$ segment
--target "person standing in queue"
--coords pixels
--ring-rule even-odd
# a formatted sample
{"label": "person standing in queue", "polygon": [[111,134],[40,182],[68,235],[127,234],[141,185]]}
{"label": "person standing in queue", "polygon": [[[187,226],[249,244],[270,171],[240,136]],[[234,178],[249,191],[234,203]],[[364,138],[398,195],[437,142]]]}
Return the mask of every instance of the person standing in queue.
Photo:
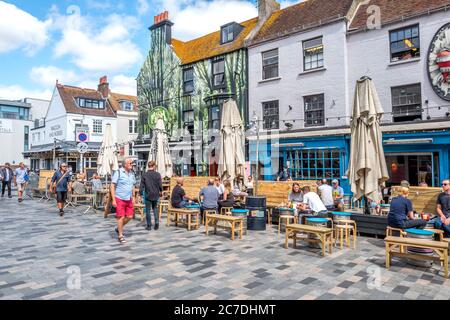
{"label": "person standing in queue", "polygon": [[114,173],[112,178],[111,191],[112,204],[116,209],[117,227],[114,229],[118,236],[118,241],[122,244],[127,243],[123,234],[124,226],[130,222],[134,215],[134,202],[133,193],[136,180],[134,173],[132,171],[133,159],[126,159],[123,167],[116,171]]}
{"label": "person standing in queue", "polygon": [[156,171],[156,162],[151,160],[148,164],[148,171],[142,176],[140,188],[140,195],[145,191],[146,201],[145,200],[146,212],[146,224],[147,222],[146,230],[150,231],[152,228],[152,224],[151,213],[153,212],[155,223],[154,230],[159,230],[159,224],[158,203],[162,193],[162,178],[160,173]]}
{"label": "person standing in queue", "polygon": [[54,173],[51,182],[51,189],[52,193],[56,193],[57,197],[57,206],[59,210],[59,214],[62,218],[64,215],[64,208],[67,198],[68,192],[71,192],[72,186],[71,178],[69,173],[67,170],[67,165],[64,163],[60,165],[60,169]]}

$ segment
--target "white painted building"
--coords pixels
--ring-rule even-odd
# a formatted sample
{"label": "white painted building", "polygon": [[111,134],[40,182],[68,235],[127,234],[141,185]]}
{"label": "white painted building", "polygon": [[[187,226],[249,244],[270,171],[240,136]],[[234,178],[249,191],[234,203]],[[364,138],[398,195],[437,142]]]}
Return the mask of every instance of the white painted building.
{"label": "white painted building", "polygon": [[[85,169],[96,169],[98,152],[102,143],[106,125],[110,124],[112,128],[113,138],[119,144],[129,141],[134,135],[129,133],[129,128],[124,129],[124,121],[129,125],[129,120],[137,120],[136,105],[136,97],[110,92],[107,77],[102,77],[98,89],[87,89],[64,85],[56,84],[50,104],[44,121],[31,130],[31,149],[27,154],[31,159],[31,169],[52,169],[64,161],[75,171],[80,170],[81,166]],[[80,154],[76,150],[77,134],[81,130],[86,130],[88,137],[87,143],[90,150],[84,155],[82,166]],[[125,152],[129,152],[127,142]],[[53,162],[54,150],[55,148],[55,163]]]}
{"label": "white painted building", "polygon": [[[440,79],[439,85],[434,87],[430,79],[428,64],[429,49],[435,49],[432,56],[436,62],[436,54],[446,55],[448,51],[438,49],[436,38],[437,33],[447,44],[450,49],[450,25],[446,26],[450,19],[450,0],[419,1],[415,0],[368,1],[354,0],[310,0],[274,12],[248,46],[249,62],[249,116],[256,115],[260,122],[262,129],[259,159],[264,159],[263,179],[274,179],[279,167],[287,167],[294,179],[305,179],[338,178],[348,190],[345,173],[348,168],[350,124],[355,82],[363,76],[368,76],[373,79],[385,111],[382,128],[386,155],[391,177],[390,183],[398,183],[400,178],[409,180],[416,186],[421,180],[436,186],[449,173],[450,109],[450,93],[445,97],[442,92],[450,88],[447,74],[436,63],[432,66],[434,72],[431,78]],[[250,137],[250,161],[256,162],[256,137]],[[374,21],[378,29],[368,30]],[[260,4],[275,0],[259,0]]]}

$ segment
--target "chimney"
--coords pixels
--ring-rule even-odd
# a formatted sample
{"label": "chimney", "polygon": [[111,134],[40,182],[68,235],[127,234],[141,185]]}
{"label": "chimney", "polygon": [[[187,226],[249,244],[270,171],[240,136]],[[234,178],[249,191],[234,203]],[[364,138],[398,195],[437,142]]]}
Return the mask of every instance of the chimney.
{"label": "chimney", "polygon": [[155,16],[154,17],[153,25],[149,28],[151,32],[162,29],[162,31],[159,35],[163,37],[165,42],[170,45],[172,40],[172,37],[171,28],[173,24],[169,19],[169,11],[165,11]]}
{"label": "chimney", "polygon": [[261,30],[265,23],[271,16],[275,11],[280,10],[280,4],[275,0],[258,0],[258,22],[257,24],[244,40],[246,46],[250,45],[253,39],[259,32]]}
{"label": "chimney", "polygon": [[103,99],[105,99],[109,97],[110,90],[109,89],[109,85],[108,81],[107,76],[104,76],[100,78],[98,88],[98,92],[100,92],[102,96]]}

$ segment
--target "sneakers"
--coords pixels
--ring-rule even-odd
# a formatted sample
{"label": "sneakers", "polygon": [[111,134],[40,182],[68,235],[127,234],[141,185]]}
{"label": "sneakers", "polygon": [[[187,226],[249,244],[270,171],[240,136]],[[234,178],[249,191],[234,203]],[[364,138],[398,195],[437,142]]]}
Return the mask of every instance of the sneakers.
{"label": "sneakers", "polygon": [[155,229],[155,231],[159,229],[159,224],[155,224],[154,231]]}
{"label": "sneakers", "polygon": [[[152,230],[152,227],[147,225],[145,229],[148,231]],[[156,230],[156,225],[155,228]]]}
{"label": "sneakers", "polygon": [[20,203],[24,201],[23,200],[22,198],[18,198],[18,202]]}
{"label": "sneakers", "polygon": [[63,217],[64,215],[64,210],[62,209],[60,209],[59,212],[60,217]]}

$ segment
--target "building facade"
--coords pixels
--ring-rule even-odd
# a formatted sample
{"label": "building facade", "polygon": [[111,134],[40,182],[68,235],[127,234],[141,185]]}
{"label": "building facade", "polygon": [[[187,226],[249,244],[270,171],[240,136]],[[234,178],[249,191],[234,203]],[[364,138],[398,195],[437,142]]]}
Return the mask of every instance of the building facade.
{"label": "building facade", "polygon": [[[45,169],[49,170],[57,167],[64,162],[70,166],[74,172],[84,169],[96,169],[98,153],[102,143],[106,125],[111,124],[113,137],[118,144],[119,154],[122,159],[127,156],[129,145],[128,141],[132,141],[135,137],[135,132],[129,133],[129,125],[136,126],[137,116],[136,97],[114,93],[109,89],[109,85],[106,77],[102,77],[97,89],[87,89],[64,85],[57,83],[46,115],[44,119],[36,122],[35,126],[30,131],[31,149],[24,154],[31,159],[31,166],[33,170]],[[82,132],[86,133],[88,138],[86,142],[90,148],[82,158],[77,150],[77,135]]]}
{"label": "building facade", "polygon": [[172,38],[171,31],[172,23],[168,18],[167,12],[155,17],[154,24],[150,29],[151,35],[151,43],[150,50],[138,77],[139,127],[138,152],[142,163],[146,162],[150,145],[151,131],[158,117],[163,117],[170,140],[170,148],[174,165],[174,172],[178,175],[217,175],[221,113],[224,102],[230,99],[235,99],[244,122],[248,120],[248,59],[245,44],[262,25],[265,20],[276,7],[269,6],[275,1],[267,1],[267,5],[260,7],[264,12],[263,18],[259,17],[241,23],[231,22],[221,27],[218,31],[190,41],[184,42]]}
{"label": "building facade", "polygon": [[[373,79],[385,111],[382,121],[383,141],[391,178],[387,184],[396,184],[405,179],[416,185],[422,180],[431,186],[439,186],[439,180],[449,176],[449,164],[450,120],[448,110],[448,73],[446,60],[449,41],[446,37],[447,23],[450,19],[449,7],[450,1],[437,0],[424,2],[415,0],[367,1],[316,0],[304,2],[275,12],[249,46],[249,79],[250,115],[254,114],[260,125],[259,157],[262,168],[260,173],[264,179],[274,179],[281,167],[288,168],[293,179],[339,179],[346,190],[350,190],[346,174],[350,152],[350,124],[354,91],[357,80],[366,75]],[[250,137],[250,160],[254,163],[256,159],[256,137]]]}

